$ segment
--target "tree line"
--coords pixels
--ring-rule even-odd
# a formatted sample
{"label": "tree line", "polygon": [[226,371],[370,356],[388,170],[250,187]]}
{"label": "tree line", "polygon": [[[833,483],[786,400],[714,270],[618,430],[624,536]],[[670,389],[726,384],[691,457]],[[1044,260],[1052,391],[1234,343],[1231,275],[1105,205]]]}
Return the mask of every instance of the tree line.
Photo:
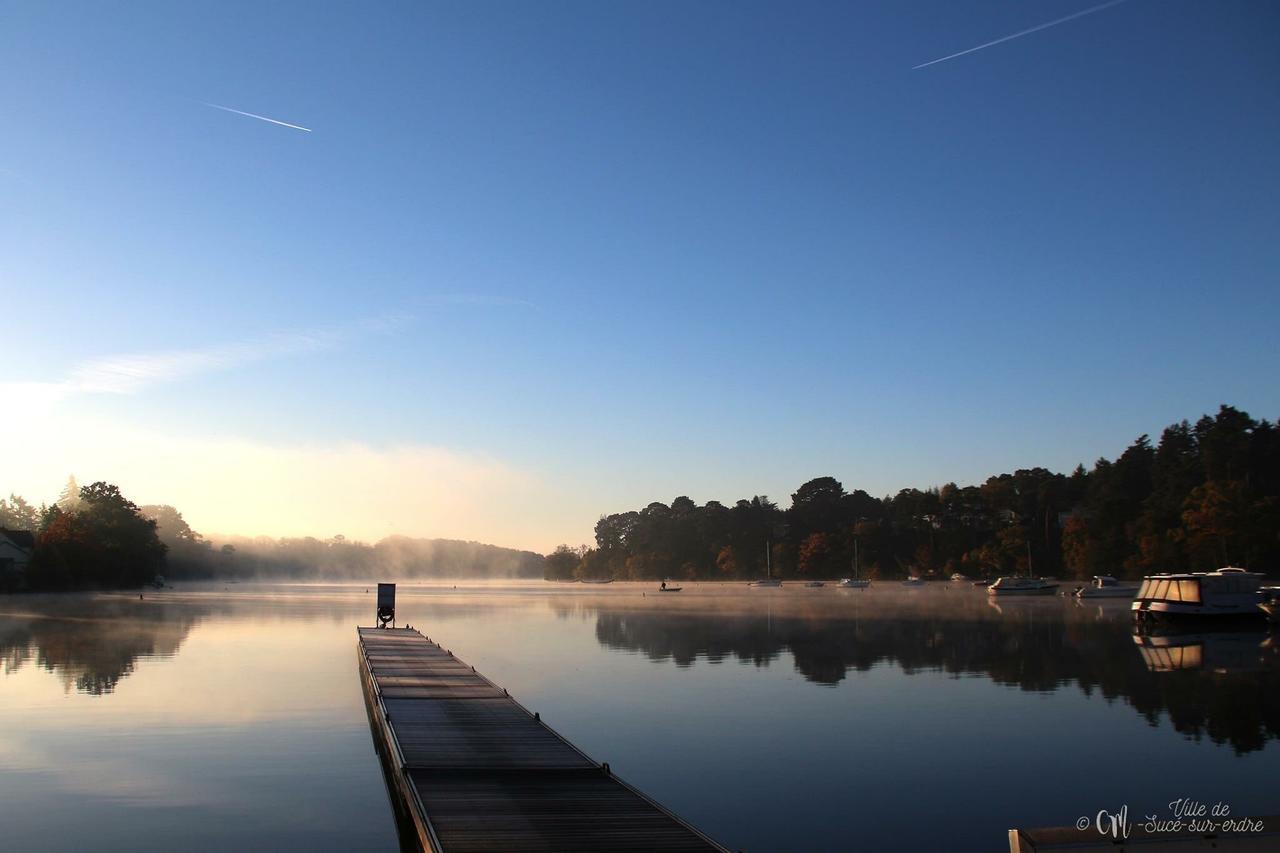
{"label": "tree line", "polygon": [[157,534],[157,522],[144,516],[138,506],[124,496],[116,486],[104,482],[78,487],[72,478],[55,504],[38,508],[13,494],[8,501],[0,500],[0,528],[32,531],[36,534],[34,552],[22,578],[5,578],[8,587],[42,590],[93,587],[136,587],[154,580],[163,570],[167,548]]}
{"label": "tree line", "polygon": [[21,577],[0,576],[0,590],[47,590],[93,588],[135,588],[158,580],[260,579],[265,580],[369,580],[393,578],[536,578],[543,574],[543,559],[540,554],[467,541],[390,536],[370,545],[338,535],[328,538],[234,538],[216,543],[192,529],[179,510],[169,505],[137,505],[125,497],[118,487],[101,481],[81,488],[72,476],[55,504],[36,506],[16,494],[0,501],[0,529],[32,531],[36,543],[30,564]]}
{"label": "tree line", "polygon": [[980,485],[903,490],[879,499],[860,489],[849,491],[832,476],[818,477],[799,486],[785,510],[762,494],[727,506],[715,500],[699,505],[686,496],[598,519],[593,546],[559,546],[544,559],[546,579],[753,579],[765,576],[768,555],[776,577],[833,578],[850,574],[856,547],[863,573],[868,577],[945,576],[957,573],[976,578],[1029,573],[1086,578],[1097,573],[1133,577],[1159,572],[1210,570],[1231,564],[1262,571],[1280,570],[1280,432],[1276,425],[1224,404],[1215,415],[1169,425],[1155,444],[1143,434],[1113,461],[1101,458],[1088,470],[1082,465],[1066,475],[1035,467],[992,476]]}

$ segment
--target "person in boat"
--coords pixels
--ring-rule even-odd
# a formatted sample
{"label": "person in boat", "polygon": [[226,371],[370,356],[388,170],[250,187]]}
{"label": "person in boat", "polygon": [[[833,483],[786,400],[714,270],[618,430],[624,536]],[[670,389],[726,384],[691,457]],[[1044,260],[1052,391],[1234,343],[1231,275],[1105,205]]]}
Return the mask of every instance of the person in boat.
{"label": "person in boat", "polygon": [[664,590],[668,587],[665,581],[662,581],[662,582],[659,589]]}

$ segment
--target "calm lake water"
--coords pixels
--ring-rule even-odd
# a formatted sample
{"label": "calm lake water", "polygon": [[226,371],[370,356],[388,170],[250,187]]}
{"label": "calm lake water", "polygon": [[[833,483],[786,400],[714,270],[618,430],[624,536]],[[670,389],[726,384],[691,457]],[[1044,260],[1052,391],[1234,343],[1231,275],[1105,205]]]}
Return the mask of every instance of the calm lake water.
{"label": "calm lake water", "polygon": [[[1168,803],[1182,796],[1229,805],[1232,815],[1280,814],[1274,783],[1280,752],[1280,640],[1264,629],[1164,636],[1136,643],[1125,602],[1081,606],[1068,598],[988,600],[983,589],[954,584],[853,590],[690,585],[677,595],[657,595],[650,585],[583,586],[533,583],[400,585],[398,615],[476,667],[593,757],[734,850],[779,851],[851,849],[1007,850],[1007,828],[1074,824],[1078,816],[1129,806],[1130,815],[1168,815]],[[136,594],[0,598],[0,821],[6,849],[396,850],[399,842],[359,689],[355,625],[371,623],[375,602],[363,585],[239,585]]]}

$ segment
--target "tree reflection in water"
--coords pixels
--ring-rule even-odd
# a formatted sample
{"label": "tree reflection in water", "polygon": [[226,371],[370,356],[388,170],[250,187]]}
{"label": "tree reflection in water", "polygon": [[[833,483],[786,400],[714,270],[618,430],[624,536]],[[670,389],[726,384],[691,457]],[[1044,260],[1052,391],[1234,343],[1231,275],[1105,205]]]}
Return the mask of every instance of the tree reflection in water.
{"label": "tree reflection in water", "polygon": [[1257,750],[1280,732],[1280,646],[1262,622],[1193,628],[1192,635],[1170,630],[1159,638],[1136,634],[1125,603],[1082,605],[1059,598],[988,601],[983,592],[953,587],[911,597],[895,590],[850,601],[838,595],[807,596],[796,591],[774,596],[765,606],[751,602],[708,609],[686,600],[688,606],[638,607],[612,603],[582,608],[595,611],[597,641],[609,648],[639,652],[656,661],[669,660],[688,667],[700,658],[715,664],[730,659],[767,667],[789,652],[796,670],[815,685],[836,686],[852,671],[865,671],[879,665],[894,665],[906,673],[933,671],[987,678],[999,684],[1042,693],[1074,685],[1087,694],[1126,702],[1155,727],[1166,718],[1175,730],[1189,737],[1230,745],[1239,753]]}
{"label": "tree reflection in water", "polygon": [[10,674],[29,664],[48,670],[61,680],[65,688],[95,695],[109,694],[132,672],[139,658],[174,655],[199,617],[190,607],[174,607],[121,596],[35,596],[10,600],[7,612],[0,612],[0,656],[5,674]]}
{"label": "tree reflection in water", "polygon": [[[1261,624],[1136,636],[1125,602],[1083,605],[1060,598],[989,600],[980,588],[936,583],[920,590],[744,590],[694,585],[676,601],[619,590],[529,594],[495,588],[479,596],[425,593],[417,600],[406,590],[406,604],[425,625],[456,619],[495,623],[512,607],[541,607],[544,600],[555,615],[594,618],[596,640],[605,648],[639,653],[686,667],[701,659],[716,664],[731,660],[758,667],[780,665],[785,654],[808,683],[833,688],[851,673],[891,665],[906,673],[943,672],[960,677],[978,677],[1027,691],[1051,692],[1073,686],[1087,695],[1127,703],[1154,727],[1167,723],[1186,736],[1230,745],[1239,753],[1254,751],[1280,735],[1280,642]],[[301,587],[270,594],[219,596],[50,596],[13,597],[0,602],[0,659],[7,674],[30,664],[53,672],[66,687],[95,695],[110,694],[144,657],[175,655],[196,623],[209,617],[326,619],[336,626],[354,625],[369,614],[366,596],[307,595]]]}

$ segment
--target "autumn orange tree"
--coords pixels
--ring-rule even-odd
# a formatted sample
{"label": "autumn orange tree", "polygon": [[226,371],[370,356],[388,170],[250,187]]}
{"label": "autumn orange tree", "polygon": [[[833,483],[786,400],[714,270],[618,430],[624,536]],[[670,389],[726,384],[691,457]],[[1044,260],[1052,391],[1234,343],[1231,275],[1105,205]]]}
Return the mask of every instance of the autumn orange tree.
{"label": "autumn orange tree", "polygon": [[36,539],[36,549],[28,581],[33,588],[102,587],[135,587],[152,580],[163,569],[166,547],[157,537],[155,521],[144,517],[137,506],[126,498],[115,485],[97,482],[80,489],[78,502],[69,511],[58,507],[50,512],[46,523]]}

